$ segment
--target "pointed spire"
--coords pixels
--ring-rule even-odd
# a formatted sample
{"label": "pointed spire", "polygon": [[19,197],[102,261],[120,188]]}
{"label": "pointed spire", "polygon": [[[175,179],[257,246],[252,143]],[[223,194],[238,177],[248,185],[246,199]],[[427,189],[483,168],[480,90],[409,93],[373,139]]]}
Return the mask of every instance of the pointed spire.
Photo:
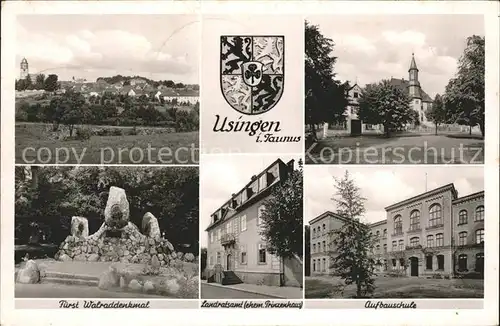
{"label": "pointed spire", "polygon": [[410,70],[414,69],[417,70],[418,70],[415,60],[414,55],[414,53],[412,53],[412,58],[410,66]]}

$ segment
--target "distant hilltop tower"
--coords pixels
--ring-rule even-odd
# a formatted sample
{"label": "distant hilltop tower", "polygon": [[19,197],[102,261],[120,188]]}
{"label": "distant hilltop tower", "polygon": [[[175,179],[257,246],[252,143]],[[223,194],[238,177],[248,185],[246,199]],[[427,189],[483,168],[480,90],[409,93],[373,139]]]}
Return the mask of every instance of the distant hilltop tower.
{"label": "distant hilltop tower", "polygon": [[20,79],[26,79],[29,75],[29,71],[28,62],[26,58],[23,58],[20,64]]}

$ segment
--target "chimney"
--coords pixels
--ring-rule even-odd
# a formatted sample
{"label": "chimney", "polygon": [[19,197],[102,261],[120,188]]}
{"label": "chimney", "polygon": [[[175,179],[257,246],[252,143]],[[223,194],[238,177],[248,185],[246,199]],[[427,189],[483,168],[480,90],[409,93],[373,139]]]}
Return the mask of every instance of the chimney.
{"label": "chimney", "polygon": [[255,176],[254,174],[251,178],[252,181],[256,180],[257,178],[256,174]]}

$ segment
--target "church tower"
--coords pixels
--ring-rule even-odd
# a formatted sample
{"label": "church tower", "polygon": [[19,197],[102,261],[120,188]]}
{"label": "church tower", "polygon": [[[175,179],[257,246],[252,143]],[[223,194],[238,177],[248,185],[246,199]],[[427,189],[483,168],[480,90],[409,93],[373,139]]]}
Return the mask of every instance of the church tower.
{"label": "church tower", "polygon": [[25,79],[28,77],[29,73],[28,63],[26,59],[27,58],[23,58],[20,64],[20,79]]}
{"label": "church tower", "polygon": [[420,88],[420,84],[418,80],[418,69],[415,60],[413,52],[412,54],[412,59],[410,64],[409,73],[409,95],[412,100],[416,98],[421,99]]}

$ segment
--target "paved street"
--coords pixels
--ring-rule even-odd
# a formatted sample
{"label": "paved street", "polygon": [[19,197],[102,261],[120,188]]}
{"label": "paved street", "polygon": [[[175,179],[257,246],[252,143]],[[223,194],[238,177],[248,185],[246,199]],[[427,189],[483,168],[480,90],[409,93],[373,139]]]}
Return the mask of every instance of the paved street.
{"label": "paved street", "polygon": [[206,299],[276,299],[272,297],[259,294],[255,294],[236,290],[228,288],[223,288],[218,286],[214,286],[206,284],[201,284],[201,298]]}
{"label": "paved street", "polygon": [[15,297],[18,298],[166,298],[159,296],[138,293],[132,293],[108,291],[101,290],[96,287],[80,286],[57,284],[25,284],[15,283]]}

